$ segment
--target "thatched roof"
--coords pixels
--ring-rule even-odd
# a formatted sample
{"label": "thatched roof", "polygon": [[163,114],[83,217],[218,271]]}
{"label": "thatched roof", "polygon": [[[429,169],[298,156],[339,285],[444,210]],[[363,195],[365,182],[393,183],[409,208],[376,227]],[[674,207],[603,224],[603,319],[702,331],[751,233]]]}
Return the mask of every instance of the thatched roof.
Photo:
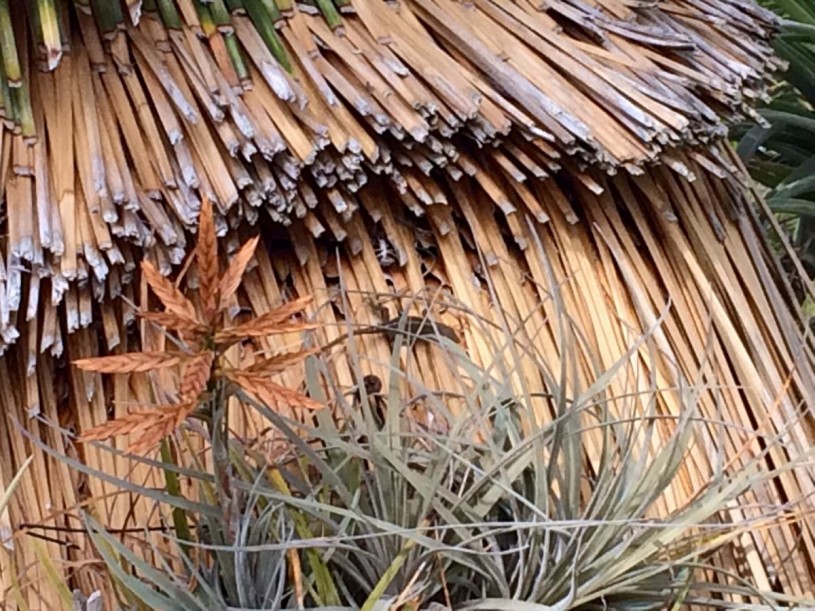
{"label": "thatched roof", "polygon": [[[56,3],[51,1],[2,5],[3,64],[2,110],[6,123],[2,160],[8,239],[3,248],[3,298],[0,302],[2,345],[16,339],[24,272],[51,280],[52,302],[60,303],[72,282],[85,283],[97,299],[115,297],[141,246],[151,247],[166,271],[184,257],[186,229],[193,227],[202,194],[216,201],[232,227],[267,215],[286,224],[299,217],[315,234],[327,226],[339,237],[342,224],[363,206],[361,190],[372,181],[420,215],[428,205],[446,202],[445,185],[452,189],[462,176],[473,175],[502,212],[527,211],[546,221],[531,184],[563,170],[599,191],[587,168],[639,174],[647,164],[660,159],[681,175],[691,175],[674,148],[697,144],[699,163],[721,165],[706,145],[726,133],[722,120],[742,118],[765,89],[767,72],[777,66],[767,42],[775,24],[773,17],[746,0],[643,2],[430,1],[293,4],[289,2],[128,2],[129,14],[115,2]],[[86,325],[90,320],[75,300],[68,304],[70,327]]]}
{"label": "thatched roof", "polygon": [[[292,294],[312,294],[327,302],[341,286],[350,301],[316,309],[323,340],[338,336],[340,319],[374,323],[380,308],[428,307],[461,332],[468,350],[483,363],[502,356],[495,340],[451,307],[459,303],[486,321],[500,321],[499,308],[525,324],[531,341],[540,342],[556,367],[566,351],[578,351],[588,381],[598,357],[608,367],[668,308],[653,351],[643,350],[631,360],[668,387],[688,379],[711,387],[702,397],[703,416],[759,429],[782,440],[767,460],[778,466],[800,457],[813,439],[795,411],[815,397],[812,351],[801,340],[802,323],[784,279],[760,233],[761,210],[735,157],[720,143],[727,121],[750,115],[778,64],[768,44],[776,20],[749,0],[509,0],[291,1],[275,0],[130,0],[120,5],[102,0],[12,3],[0,0],[0,46],[4,67],[1,93],[6,117],[0,177],[6,195],[0,316],[3,348],[16,344],[0,362],[0,409],[22,421],[35,412],[81,431],[126,410],[129,397],[148,402],[144,388],[123,381],[103,389],[97,376],[67,372],[64,360],[162,342],[158,334],[127,335],[133,304],[147,295],[133,271],[141,257],[152,257],[166,273],[183,263],[202,196],[217,202],[225,245],[232,251],[254,224],[268,237],[236,305],[263,312]],[[793,523],[741,540],[739,550],[759,585],[811,596],[815,532]],[[12,518],[30,523],[110,489],[98,482],[77,483],[64,467],[39,455]],[[762,503],[801,498],[815,489],[811,473],[795,468],[772,488],[751,490],[733,518],[759,512]],[[707,481],[717,459],[713,450],[694,455],[666,508]],[[555,328],[552,294],[556,286],[585,343],[564,346]],[[417,346],[413,365],[427,384],[445,387],[444,358]],[[3,481],[27,453],[24,443],[0,423],[0,458]],[[723,451],[736,464],[758,444],[730,431]],[[359,341],[367,353],[385,363],[389,348],[382,338],[366,337]],[[120,502],[104,500],[105,519],[120,525],[131,519]],[[127,472],[88,447],[81,458],[96,467]],[[546,383],[532,372],[516,371],[517,383],[544,392]],[[662,397],[660,413],[676,416],[683,404]],[[90,554],[86,539],[68,534],[79,558]],[[49,441],[74,456],[78,450],[48,432]],[[35,564],[32,550],[20,549],[19,566]],[[53,558],[69,554],[62,546],[50,544]]]}

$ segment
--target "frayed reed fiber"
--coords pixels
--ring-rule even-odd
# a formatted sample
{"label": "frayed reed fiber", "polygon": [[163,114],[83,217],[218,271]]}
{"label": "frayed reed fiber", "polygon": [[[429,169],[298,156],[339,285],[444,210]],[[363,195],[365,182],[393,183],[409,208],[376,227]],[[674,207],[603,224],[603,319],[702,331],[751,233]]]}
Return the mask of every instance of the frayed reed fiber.
{"label": "frayed reed fiber", "polygon": [[[297,296],[314,295],[318,338],[328,342],[343,333],[344,319],[367,325],[405,309],[427,309],[460,334],[468,351],[484,364],[504,357],[483,329],[467,323],[472,315],[499,325],[508,312],[549,355],[555,368],[566,350],[582,354],[584,385],[594,362],[609,366],[660,319],[654,352],[643,350],[632,357],[661,385],[699,384],[704,417],[740,424],[720,440],[728,462],[758,450],[755,428],[775,444],[767,459],[777,466],[800,460],[814,440],[809,411],[813,398],[813,356],[793,296],[762,235],[763,211],[729,149],[714,142],[725,134],[725,121],[750,115],[778,64],[768,45],[776,19],[747,0],[584,1],[450,0],[356,1],[321,14],[308,4],[249,1],[230,13],[222,2],[58,2],[0,3],[5,128],[0,155],[5,217],[0,270],[0,412],[19,421],[62,451],[100,469],[149,481],[155,475],[106,458],[91,446],[79,448],[33,418],[39,416],[81,433],[150,400],[149,385],[140,376],[119,376],[104,386],[99,375],[67,369],[67,361],[138,349],[162,351],[166,340],[150,324],[135,328],[132,303],[147,303],[146,278],[135,272],[143,257],[166,275],[189,254],[202,196],[218,204],[215,225],[229,254],[261,227],[264,242],[248,265],[241,290],[220,306],[262,314]],[[62,464],[37,454],[1,527],[11,529],[23,523],[71,526],[63,510],[90,503],[112,527],[144,525],[150,520],[100,481],[85,481]],[[815,549],[806,501],[777,526],[744,535],[732,560],[733,570],[761,586],[812,597]],[[17,537],[13,552],[1,551],[0,587],[31,592],[32,608],[58,609],[58,593],[47,588],[33,548]],[[70,530],[43,545],[65,576],[87,593],[101,587],[87,539]],[[795,466],[769,487],[748,491],[732,518],[751,517],[764,506],[812,497],[812,471]],[[664,504],[666,511],[709,479],[716,450],[700,446]],[[0,483],[6,483],[31,451],[7,417],[0,424]],[[417,374],[430,386],[445,387],[444,360],[432,347],[414,347]],[[564,345],[555,327],[557,308],[567,312],[582,333],[583,343]],[[388,362],[385,339],[362,335],[357,342],[368,358]],[[512,382],[545,392],[545,381],[520,367]],[[255,348],[283,348],[300,340],[295,333],[258,341]],[[212,282],[191,269],[184,282],[191,292]],[[666,399],[658,409],[673,418],[683,407]],[[251,434],[257,422],[238,414],[235,425]],[[279,380],[292,389],[301,382],[294,371]],[[338,378],[351,382],[345,363],[337,360]],[[535,417],[552,417],[544,402]]]}

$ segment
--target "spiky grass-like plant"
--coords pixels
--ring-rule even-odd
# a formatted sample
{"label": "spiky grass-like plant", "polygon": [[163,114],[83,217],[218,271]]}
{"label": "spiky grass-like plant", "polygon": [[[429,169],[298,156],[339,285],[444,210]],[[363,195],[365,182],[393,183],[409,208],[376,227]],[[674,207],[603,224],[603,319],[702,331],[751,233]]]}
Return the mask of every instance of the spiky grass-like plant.
{"label": "spiky grass-like plant", "polygon": [[[397,334],[387,380],[371,386],[371,363],[349,343],[349,361],[359,383],[356,393],[342,392],[323,356],[311,355],[305,368],[309,394],[335,406],[340,419],[320,411],[310,427],[294,421],[236,389],[235,394],[287,437],[292,449],[285,458],[272,463],[247,440],[230,438],[229,455],[235,475],[225,500],[216,479],[200,465],[135,459],[192,481],[199,496],[190,498],[116,479],[71,460],[71,465],[89,475],[113,481],[127,491],[154,499],[159,511],[180,510],[195,527],[189,540],[171,531],[121,538],[87,515],[84,522],[115,583],[144,607],[176,610],[317,608],[334,609],[572,609],[665,609],[685,602],[717,608],[733,599],[778,606],[791,602],[731,580],[715,560],[717,552],[751,528],[766,527],[792,507],[769,507],[748,521],[733,522],[731,509],[754,482],[779,475],[766,470],[760,451],[735,468],[721,460],[715,475],[693,498],[678,501],[673,509],[654,517],[689,455],[707,438],[715,448],[728,422],[702,422],[694,406],[704,387],[662,388],[640,368],[640,354],[655,354],[649,333],[637,339],[611,369],[596,368],[590,384],[582,387],[568,349],[558,371],[553,371],[515,320],[500,331],[481,329],[494,343],[496,362],[479,365],[443,334],[432,340],[445,355],[456,387],[435,390],[409,375],[411,354]],[[543,397],[519,390],[512,376],[522,360],[546,380],[549,392]],[[657,409],[667,393],[680,402],[682,413],[670,417]],[[561,341],[567,347],[581,340],[561,313]],[[424,426],[405,415],[418,405],[432,418]],[[133,551],[135,545],[152,549],[153,564]]]}

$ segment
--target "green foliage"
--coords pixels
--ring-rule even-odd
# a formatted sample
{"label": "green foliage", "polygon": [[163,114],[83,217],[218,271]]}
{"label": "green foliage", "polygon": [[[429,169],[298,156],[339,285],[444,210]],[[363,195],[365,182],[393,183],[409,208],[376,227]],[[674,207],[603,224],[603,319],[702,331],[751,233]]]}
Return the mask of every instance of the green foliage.
{"label": "green foliage", "polygon": [[776,53],[789,64],[789,68],[776,88],[771,103],[759,113],[766,123],[741,126],[735,130],[739,154],[747,164],[753,176],[766,190],[767,203],[788,228],[794,244],[810,275],[815,271],[815,174],[815,6],[810,2],[799,0],[766,0],[763,4],[777,12],[782,18],[781,32],[775,43]]}
{"label": "green foliage", "polygon": [[[352,395],[339,388],[324,357],[308,357],[306,383],[312,397],[327,395],[342,419],[321,411],[307,427],[255,402],[240,389],[222,388],[221,403],[230,393],[286,436],[291,450],[274,462],[248,440],[228,438],[229,471],[223,482],[196,460],[182,464],[191,431],[183,431],[175,452],[163,452],[161,461],[134,455],[133,460],[163,471],[173,490],[155,490],[109,476],[66,457],[72,467],[155,501],[156,511],[177,528],[123,540],[86,514],[85,525],[123,598],[139,600],[142,608],[175,610],[320,608],[325,609],[524,609],[664,609],[684,603],[721,608],[713,593],[761,596],[746,585],[706,584],[708,561],[718,548],[757,523],[734,524],[720,518],[752,483],[775,477],[760,452],[739,470],[720,469],[703,490],[662,519],[654,508],[701,437],[726,428],[727,423],[704,423],[695,409],[701,388],[661,389],[639,369],[640,355],[653,349],[649,334],[639,338],[610,370],[596,369],[588,388],[579,383],[576,350],[566,350],[563,366],[553,372],[531,338],[509,321],[492,348],[510,359],[479,366],[458,346],[441,335],[433,340],[446,355],[455,386],[440,393],[407,376],[401,339],[396,340],[382,394],[368,395],[362,382],[372,365],[349,344],[350,362],[360,386]],[[546,397],[515,390],[511,382],[523,360],[527,372],[532,362],[550,389]],[[674,420],[659,413],[660,397],[669,392],[682,402],[683,414]],[[581,341],[562,314],[561,346],[574,346]],[[409,410],[420,402],[433,417],[426,426],[408,417]],[[193,482],[194,498],[182,496],[176,481]],[[544,424],[529,415],[552,409]],[[32,442],[56,457],[58,453],[30,436]],[[179,536],[179,513],[189,527]],[[100,451],[119,454],[113,447],[99,444]]]}

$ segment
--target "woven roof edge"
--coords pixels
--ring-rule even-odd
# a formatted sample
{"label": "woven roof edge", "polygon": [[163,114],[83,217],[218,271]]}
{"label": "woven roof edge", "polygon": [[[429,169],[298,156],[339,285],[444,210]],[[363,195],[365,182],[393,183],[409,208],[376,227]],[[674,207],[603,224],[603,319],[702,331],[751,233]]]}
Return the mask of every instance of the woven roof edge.
{"label": "woven roof edge", "polygon": [[642,173],[649,163],[662,162],[691,179],[676,149],[698,146],[697,162],[717,173],[716,149],[707,146],[725,134],[725,122],[746,116],[767,88],[768,75],[780,66],[768,44],[778,19],[749,0],[593,0],[471,0],[334,1],[319,4],[261,1],[194,3],[190,1],[57,3],[0,4],[3,73],[0,83],[5,130],[0,162],[8,238],[2,251],[0,327],[6,344],[16,338],[16,314],[24,301],[21,274],[50,279],[51,301],[59,304],[73,283],[89,283],[97,299],[114,296],[141,255],[129,247],[150,248],[166,272],[186,256],[186,233],[195,223],[202,196],[219,203],[219,230],[256,223],[262,213],[285,225],[301,218],[314,231],[332,227],[336,236],[361,206],[359,197],[370,180],[415,212],[446,201],[445,188],[470,175],[504,213],[514,210],[513,197],[536,214],[536,182],[563,170],[597,190],[591,171]]}

